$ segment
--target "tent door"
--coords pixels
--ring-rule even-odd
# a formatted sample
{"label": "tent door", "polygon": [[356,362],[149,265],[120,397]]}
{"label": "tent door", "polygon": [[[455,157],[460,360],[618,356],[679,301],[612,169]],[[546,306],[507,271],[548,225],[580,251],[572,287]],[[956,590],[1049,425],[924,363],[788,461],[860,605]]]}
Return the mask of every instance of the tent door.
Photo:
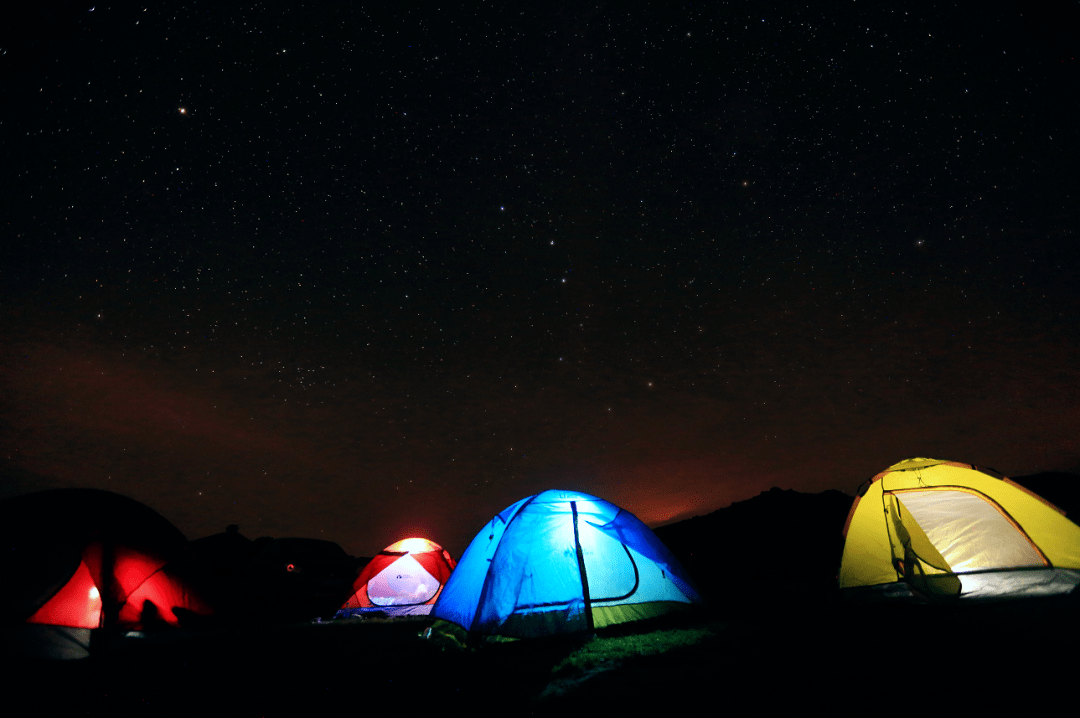
{"label": "tent door", "polygon": [[894,563],[907,582],[916,590],[928,597],[952,598],[961,595],[961,582],[952,572],[949,564],[900,500],[894,494],[888,494],[888,510],[893,529],[902,549],[902,556],[896,556],[896,547],[894,547]]}
{"label": "tent door", "polygon": [[933,488],[895,491],[888,494],[890,520],[905,553],[905,576],[909,582],[920,582],[926,585],[918,589],[940,595],[943,588],[947,595],[958,595],[965,584],[964,575],[971,575],[970,582],[975,581],[974,573],[1046,566],[1050,564],[1032,541],[1001,507],[981,494],[960,488]]}

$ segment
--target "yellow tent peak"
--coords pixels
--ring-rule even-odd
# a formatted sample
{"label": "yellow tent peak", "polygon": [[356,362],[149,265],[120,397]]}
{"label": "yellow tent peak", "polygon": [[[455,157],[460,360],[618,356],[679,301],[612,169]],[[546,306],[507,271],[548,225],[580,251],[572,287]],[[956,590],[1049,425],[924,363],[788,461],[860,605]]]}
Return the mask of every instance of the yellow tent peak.
{"label": "yellow tent peak", "polygon": [[900,471],[906,471],[920,469],[945,463],[945,461],[931,458],[919,457],[905,459],[889,467],[885,472]]}
{"label": "yellow tent peak", "polygon": [[922,457],[916,457],[903,460],[891,466],[874,478],[879,478],[889,473],[899,471],[910,471],[928,468],[941,465],[950,466],[966,469],[975,469],[973,465],[966,463]]}

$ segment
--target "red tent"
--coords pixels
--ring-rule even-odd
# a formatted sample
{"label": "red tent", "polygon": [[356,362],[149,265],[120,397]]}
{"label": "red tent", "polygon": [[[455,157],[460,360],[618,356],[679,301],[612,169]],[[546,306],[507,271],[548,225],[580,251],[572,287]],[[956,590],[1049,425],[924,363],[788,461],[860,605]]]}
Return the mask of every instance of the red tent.
{"label": "red tent", "polygon": [[188,616],[212,613],[204,601],[167,566],[186,547],[186,539],[175,527],[151,509],[131,499],[108,492],[88,489],[68,489],[42,492],[0,501],[0,546],[8,560],[0,619],[8,646],[19,652],[59,658],[78,658],[88,655],[92,636],[104,631],[127,632],[179,626]]}
{"label": "red tent", "polygon": [[381,611],[391,615],[413,615],[429,613],[456,564],[447,551],[432,541],[420,538],[408,538],[397,542],[386,548],[361,571],[353,584],[354,592],[337,616],[347,616],[370,611]]}

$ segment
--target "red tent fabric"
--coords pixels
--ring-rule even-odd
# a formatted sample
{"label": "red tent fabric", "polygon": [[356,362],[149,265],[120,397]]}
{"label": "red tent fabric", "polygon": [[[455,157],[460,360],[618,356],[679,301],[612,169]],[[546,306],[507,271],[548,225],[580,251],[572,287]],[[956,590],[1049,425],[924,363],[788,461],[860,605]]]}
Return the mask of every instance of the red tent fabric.
{"label": "red tent fabric", "polygon": [[124,632],[180,625],[186,613],[207,616],[213,611],[184,580],[172,573],[166,565],[181,554],[187,542],[181,533],[160,515],[134,500],[108,492],[83,488],[42,492],[0,501],[0,547],[9,559],[0,614],[0,624],[10,639],[6,642],[18,652],[65,658],[88,656],[91,632],[102,629]]}
{"label": "red tent fabric", "polygon": [[80,562],[75,574],[57,593],[27,619],[27,623],[64,626],[75,628],[95,629],[102,626],[102,602],[100,594],[89,569],[84,562]]}

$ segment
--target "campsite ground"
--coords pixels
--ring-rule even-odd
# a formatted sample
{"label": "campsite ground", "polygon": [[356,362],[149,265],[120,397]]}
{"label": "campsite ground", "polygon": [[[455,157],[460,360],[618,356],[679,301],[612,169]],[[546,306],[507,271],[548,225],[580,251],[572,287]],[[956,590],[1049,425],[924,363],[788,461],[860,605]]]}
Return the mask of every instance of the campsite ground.
{"label": "campsite ground", "polygon": [[[600,630],[597,635],[494,643],[466,649],[447,634],[421,635],[433,622],[430,618],[373,619],[267,625],[276,604],[266,601],[267,611],[238,618],[229,630],[207,631],[171,640],[135,639],[83,661],[9,663],[2,672],[10,706],[35,706],[23,714],[304,716],[361,704],[354,712],[428,715],[456,705],[491,716],[512,705],[511,715],[579,714],[581,707],[629,708],[634,716],[657,704],[664,713],[699,714],[701,706],[753,703],[754,713],[821,708],[837,713],[911,709],[914,698],[938,714],[952,701],[962,701],[965,714],[981,705],[994,708],[1011,693],[1023,693],[1037,702],[1071,688],[1080,633],[1080,595],[961,607],[896,604],[852,607],[835,602],[835,573],[843,543],[839,531],[852,500],[836,491],[813,495],[775,489],[712,514],[656,530],[691,573],[710,602],[707,608]],[[724,552],[695,552],[702,545],[728,547]],[[871,707],[863,696],[872,684],[878,692]]]}
{"label": "campsite ground", "polygon": [[928,606],[843,607],[830,604],[733,606],[726,611],[680,615],[649,623],[611,628],[593,637],[505,642],[465,650],[448,637],[421,638],[430,619],[353,620],[259,628],[253,626],[166,643],[136,642],[86,661],[21,663],[6,670],[8,693],[21,699],[13,704],[35,705],[34,714],[158,713],[165,714],[298,715],[362,702],[366,714],[376,707],[421,715],[449,705],[516,706],[515,715],[563,713],[585,705],[641,707],[677,697],[680,707],[749,698],[759,710],[819,704],[856,707],[850,694],[867,676],[885,680],[899,694],[923,693],[937,701],[975,695],[980,703],[1020,688],[1053,685],[1073,667],[1072,648],[1079,636],[1074,599],[1017,602],[961,611]]}

